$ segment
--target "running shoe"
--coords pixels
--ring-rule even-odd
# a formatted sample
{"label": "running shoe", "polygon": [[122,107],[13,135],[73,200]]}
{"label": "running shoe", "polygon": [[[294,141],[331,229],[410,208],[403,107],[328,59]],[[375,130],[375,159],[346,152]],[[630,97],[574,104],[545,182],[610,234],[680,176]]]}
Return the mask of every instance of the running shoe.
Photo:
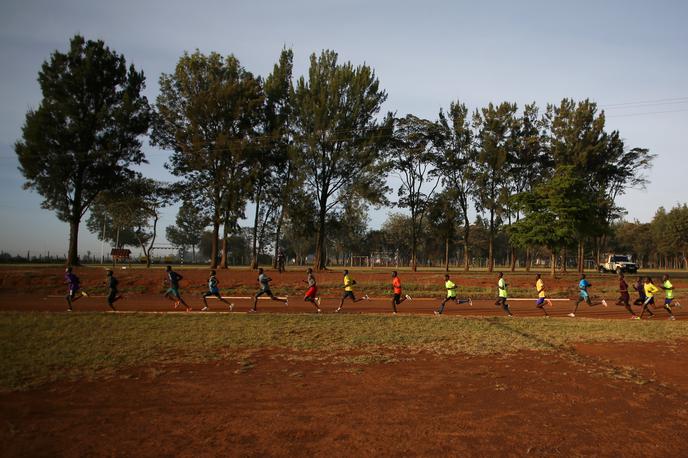
{"label": "running shoe", "polygon": [[341,307],[338,307],[335,311],[335,313],[339,313],[341,309]]}
{"label": "running shoe", "polygon": [[668,319],[672,321],[676,319],[675,316],[671,315]]}
{"label": "running shoe", "polygon": [[73,310],[71,307],[67,309],[68,312],[72,312]]}
{"label": "running shoe", "polygon": [[258,311],[254,309],[249,309],[248,313],[255,313]]}
{"label": "running shoe", "polygon": [[288,306],[288,296],[285,296],[285,306]]}
{"label": "running shoe", "polygon": [[363,299],[366,300],[370,300],[369,296],[367,295],[368,294],[364,295]]}
{"label": "running shoe", "polygon": [[632,320],[640,320],[640,317],[636,315],[633,316],[629,318]]}
{"label": "running shoe", "polygon": [[574,313],[570,313],[566,316],[573,317],[575,317],[575,314]]}
{"label": "running shoe", "polygon": [[179,307],[180,303],[181,302],[177,301],[174,304],[174,308],[177,309]]}
{"label": "running shoe", "polygon": [[81,295],[84,297],[88,297],[88,293],[85,291],[81,291]]}
{"label": "running shoe", "polygon": [[468,301],[469,305],[470,306],[474,305],[473,304],[472,298],[469,297]]}
{"label": "running shoe", "polygon": [[207,311],[210,309],[206,306],[205,306],[200,310],[203,311]]}
{"label": "running shoe", "polygon": [[435,316],[440,316],[440,313],[437,311],[435,311],[433,312]]}
{"label": "running shoe", "polygon": [[319,308],[318,307],[317,312],[318,314],[322,313],[322,310]]}
{"label": "running shoe", "polygon": [[674,307],[681,307],[681,303],[679,301],[675,301],[674,303]]}
{"label": "running shoe", "polygon": [[606,301],[606,300],[603,299],[602,302],[603,306],[605,307],[609,306],[608,305]]}
{"label": "running shoe", "polygon": [[316,299],[316,303],[319,307],[321,305],[321,301],[320,297],[317,297]]}
{"label": "running shoe", "polygon": [[412,300],[412,299],[407,293],[405,296],[406,300]]}
{"label": "running shoe", "polygon": [[235,304],[231,303],[230,302],[229,307],[230,312],[233,311],[234,307],[234,305]]}
{"label": "running shoe", "polygon": [[396,315],[397,315],[397,312],[394,312],[391,314]]}

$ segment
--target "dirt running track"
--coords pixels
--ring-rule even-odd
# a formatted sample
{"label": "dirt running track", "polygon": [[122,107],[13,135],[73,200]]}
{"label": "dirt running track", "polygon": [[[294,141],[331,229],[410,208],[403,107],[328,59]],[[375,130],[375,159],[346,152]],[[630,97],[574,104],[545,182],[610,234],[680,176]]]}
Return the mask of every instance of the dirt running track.
{"label": "dirt running track", "polygon": [[[16,294],[0,293],[0,310],[25,311],[66,311],[66,303],[63,297],[48,296],[36,297],[24,294]],[[158,295],[137,295],[129,296],[116,303],[117,309],[124,312],[165,312],[174,311],[172,303]],[[504,316],[503,311],[490,300],[475,300],[472,305],[448,303],[445,309],[445,315],[476,316]],[[313,313],[315,309],[310,303],[304,303],[303,297],[290,297],[288,307],[281,303],[268,300],[259,300],[258,309],[261,313],[279,312],[284,313]],[[367,301],[362,301],[354,304],[347,300],[341,313],[391,313],[391,298],[374,297]],[[606,308],[600,305],[592,307],[581,304],[577,313],[577,317],[626,319],[630,317],[625,308],[611,304]],[[406,301],[397,307],[400,314],[431,314],[438,308],[441,299],[418,298],[411,301]],[[517,317],[532,317],[543,316],[542,312],[534,307],[534,301],[526,300],[510,301],[511,312]],[[108,311],[104,297],[88,297],[80,299],[74,303],[74,311]],[[554,317],[562,317],[571,312],[574,305],[573,301],[555,301],[553,307],[547,307],[548,313]],[[339,298],[324,298],[321,307],[324,313],[333,313],[339,303]],[[246,312],[251,306],[251,299],[231,299],[235,304],[235,312]],[[202,300],[198,296],[184,295],[185,299],[194,309],[193,313],[198,313],[203,306]],[[210,312],[228,312],[227,307],[215,299],[209,299]],[[683,307],[676,307],[673,311],[678,319],[688,319],[688,311]],[[662,309],[658,308],[654,319],[666,319],[668,315]],[[633,307],[634,311],[640,313],[640,307]]]}
{"label": "dirt running track", "polygon": [[[66,310],[63,267],[42,267],[0,266],[0,310],[28,310],[55,311]],[[171,311],[173,306],[161,296],[164,273],[162,268],[115,270],[126,299],[117,303],[118,310],[126,311]],[[313,312],[313,306],[302,301],[305,288],[305,273],[299,269],[282,273],[267,271],[273,279],[275,294],[281,295],[286,290],[299,293],[290,297],[289,308],[274,302],[260,300],[259,307],[260,312]],[[400,313],[428,314],[437,308],[443,297],[443,272],[401,272],[403,283],[428,291],[438,290],[435,297],[417,298],[399,305]],[[607,295],[609,307],[596,306],[591,308],[581,305],[577,316],[600,318],[628,318],[630,314],[622,307],[613,305],[616,298],[616,277],[610,274],[604,275],[590,273],[588,277],[594,285],[593,296],[602,285],[615,292]],[[103,295],[105,273],[102,267],[81,267],[76,270],[86,291],[99,291],[101,296],[81,299],[75,303],[75,311],[94,311],[107,309]],[[233,291],[232,296],[246,297],[255,292],[257,285],[255,271],[233,270],[217,270],[221,287]],[[179,269],[184,277],[181,283],[182,293],[196,312],[204,306],[199,295],[204,291],[208,273],[207,269]],[[340,270],[317,273],[320,289],[323,297],[322,310],[327,313],[335,311],[339,303],[342,274]],[[445,313],[449,315],[503,316],[501,309],[493,306],[494,299],[488,300],[474,300],[474,306],[448,304]],[[497,275],[477,272],[451,272],[452,278],[459,286],[459,295],[464,296],[463,288],[474,287],[493,289]],[[352,272],[357,282],[356,295],[364,295],[366,285],[377,285],[378,291],[387,289],[391,283],[390,268],[373,272]],[[378,296],[371,300],[352,304],[348,300],[343,308],[346,313],[391,313],[391,296]],[[555,279],[544,278],[550,292],[565,293],[563,297],[576,298],[577,274]],[[518,288],[522,291],[533,291],[534,272],[507,273],[510,288]],[[542,312],[534,308],[534,299],[525,301],[511,300],[510,305],[515,316],[542,316]],[[569,300],[557,301],[548,312],[553,316],[564,316],[572,310],[573,302]],[[251,304],[250,300],[232,299],[238,311],[247,311]],[[688,285],[684,277],[674,279],[674,286],[680,291]],[[225,311],[226,307],[212,298],[210,302],[212,311]],[[688,318],[685,306],[673,309],[678,319]],[[658,308],[656,319],[666,319],[666,312]],[[404,290],[413,295],[413,289]]]}
{"label": "dirt running track", "polygon": [[[311,361],[296,361],[267,350],[254,353],[247,362],[151,367],[127,372],[108,380],[56,384],[32,391],[0,395],[0,448],[4,457],[43,456],[183,456],[611,456],[686,456],[688,452],[688,391],[685,373],[670,369],[688,364],[686,353],[668,346],[634,344],[619,346],[587,346],[570,355],[521,354],[507,358],[454,356],[442,357],[398,355],[400,362],[365,366],[322,365]],[[662,358],[667,364],[657,369],[624,370],[632,354],[642,354],[645,361]]]}

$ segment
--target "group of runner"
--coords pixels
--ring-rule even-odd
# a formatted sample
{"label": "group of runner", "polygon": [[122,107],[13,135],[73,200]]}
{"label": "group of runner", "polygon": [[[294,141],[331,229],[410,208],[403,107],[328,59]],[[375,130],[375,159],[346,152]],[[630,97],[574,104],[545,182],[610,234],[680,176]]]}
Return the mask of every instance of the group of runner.
{"label": "group of runner", "polygon": [[[650,318],[655,315],[651,309],[656,309],[655,295],[664,289],[665,297],[663,308],[669,315],[670,321],[675,319],[671,306],[681,305],[674,297],[673,286],[667,274],[663,275],[661,287],[655,286],[651,277],[639,277],[632,287],[639,293],[633,305],[643,306],[639,316],[631,309],[629,289],[623,273],[619,273],[619,298],[616,305],[623,305],[631,315],[631,319],[641,319],[646,312]],[[193,308],[183,299],[180,290],[180,281],[183,277],[168,265],[166,269],[165,284],[167,288],[163,296],[173,302],[175,310],[183,305],[188,313]],[[262,296],[288,305],[288,297],[279,298],[274,295],[270,287],[271,278],[266,275],[263,268],[258,268],[258,281],[260,288],[252,297],[253,301],[250,313],[256,312],[258,299]],[[446,296],[434,312],[435,316],[442,316],[447,303],[466,304],[473,305],[472,297],[459,298],[457,292],[458,288],[447,273],[444,278]],[[79,279],[73,272],[71,267],[67,267],[65,273],[65,281],[68,285],[68,293],[66,299],[69,311],[73,311],[73,302],[89,295],[81,289]],[[608,306],[605,299],[593,303],[589,290],[593,286],[582,273],[578,285],[578,297],[573,310],[568,316],[574,318],[582,301],[590,307],[598,305]],[[235,305],[228,301],[221,295],[215,269],[211,271],[207,283],[209,288],[202,296],[204,305],[201,311],[209,311],[207,297],[215,297],[233,311]],[[355,281],[350,275],[348,270],[344,270],[343,283],[344,292],[335,313],[340,312],[343,308],[345,300],[350,299],[352,303],[369,300],[368,294],[357,299],[354,290]],[[322,312],[316,279],[312,269],[308,268],[305,282],[308,286],[303,301],[310,302],[318,313]],[[503,273],[499,271],[497,282],[498,297],[494,305],[502,308],[507,316],[513,317],[508,301],[508,286]],[[398,314],[397,306],[404,302],[413,299],[407,294],[403,294],[401,283],[397,271],[392,271],[392,314]],[[535,307],[540,309],[546,318],[550,316],[544,306],[553,306],[552,300],[548,298],[541,274],[536,274],[535,288],[537,296]],[[108,269],[106,275],[106,285],[108,289],[107,304],[110,309],[115,311],[114,303],[123,298],[118,289],[118,282],[112,270]]]}

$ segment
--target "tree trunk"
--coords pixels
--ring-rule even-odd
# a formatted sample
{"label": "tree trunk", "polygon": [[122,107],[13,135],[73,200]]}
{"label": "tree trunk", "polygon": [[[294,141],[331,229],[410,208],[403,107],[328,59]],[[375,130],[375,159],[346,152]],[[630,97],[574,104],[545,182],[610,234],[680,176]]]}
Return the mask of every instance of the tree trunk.
{"label": "tree trunk", "polygon": [[567,273],[567,249],[566,246],[563,250],[562,263],[562,271],[563,273]]}
{"label": "tree trunk", "polygon": [[445,271],[449,273],[449,256],[450,238],[448,237],[446,238],[445,239]]}
{"label": "tree trunk", "polygon": [[417,257],[416,253],[417,247],[417,236],[416,232],[415,223],[414,224],[412,220],[412,236],[411,259],[411,263],[412,271],[415,272],[417,271]]}
{"label": "tree trunk", "polygon": [[210,269],[216,269],[218,264],[217,263],[218,244],[219,238],[219,231],[220,221],[219,212],[216,212],[213,223],[213,227],[211,245],[211,250]]}
{"label": "tree trunk", "polygon": [[318,226],[316,244],[315,252],[314,267],[318,272],[326,269],[325,237],[326,215],[326,202],[320,201],[320,209],[318,217]]}
{"label": "tree trunk", "polygon": [[261,194],[259,185],[256,194],[256,199],[254,223],[252,233],[252,252],[251,269],[257,269],[258,267],[257,239],[259,219],[260,201]]}
{"label": "tree trunk", "polygon": [[80,220],[78,211],[74,213],[69,224],[70,228],[69,239],[69,243],[68,254],[66,262],[67,265],[75,266],[79,265],[78,250],[78,235]]}
{"label": "tree trunk", "polygon": [[577,270],[579,273],[583,273],[584,269],[584,243],[582,239],[581,238],[578,242],[577,263]]}
{"label": "tree trunk", "polygon": [[230,221],[229,215],[225,215],[225,220],[223,226],[223,236],[221,246],[221,252],[220,269],[228,269],[228,253],[229,249],[228,244],[229,229],[230,225]]}
{"label": "tree trunk", "polygon": [[511,272],[515,272],[516,266],[516,251],[515,246],[511,245],[511,265],[510,270]]}
{"label": "tree trunk", "polygon": [[463,240],[464,250],[464,271],[468,272],[470,268],[469,244],[470,224],[468,218],[466,217],[464,221],[464,235]]}
{"label": "tree trunk", "polygon": [[531,258],[530,247],[526,245],[525,250],[525,268],[526,272],[530,272],[531,268]]}
{"label": "tree trunk", "polygon": [[556,278],[556,250],[552,249],[551,250],[551,278]]}
{"label": "tree trunk", "polygon": [[494,268],[494,254],[493,250],[494,246],[494,231],[495,229],[494,224],[495,212],[491,208],[490,213],[490,225],[489,230],[488,253],[488,263],[487,267],[489,272],[493,272]]}

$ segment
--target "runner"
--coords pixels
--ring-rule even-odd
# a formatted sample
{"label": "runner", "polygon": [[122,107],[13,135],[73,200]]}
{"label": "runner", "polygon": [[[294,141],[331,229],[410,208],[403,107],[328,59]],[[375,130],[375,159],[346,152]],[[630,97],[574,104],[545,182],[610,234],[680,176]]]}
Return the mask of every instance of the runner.
{"label": "runner", "polygon": [[118,290],[117,288],[118,284],[118,280],[115,278],[112,270],[108,268],[106,282],[109,290],[107,298],[107,303],[111,310],[116,311],[114,304],[117,300],[123,299],[123,295],[118,295]]}
{"label": "runner", "polygon": [[598,303],[592,303],[588,290],[592,285],[586,280],[585,274],[581,274],[580,280],[578,285],[579,291],[579,297],[575,305],[574,311],[568,314],[569,317],[575,317],[575,314],[581,301],[583,301],[587,303],[589,307],[601,304],[607,307],[607,304],[605,299]]}
{"label": "runner", "polygon": [[278,272],[281,273],[285,271],[285,256],[283,251],[281,247],[279,249],[278,247],[277,260],[277,264]]}
{"label": "runner", "polygon": [[[672,302],[674,298],[673,291],[673,286],[669,279],[668,274],[664,274],[662,279],[663,283],[661,287],[665,292],[665,298],[664,307],[670,315],[669,320],[676,320],[671,309],[672,305]],[[680,302],[679,304],[677,300],[675,306],[680,306]]]}
{"label": "runner", "polygon": [[357,300],[353,291],[353,286],[357,283],[349,275],[348,270],[344,270],[344,276],[343,280],[344,288],[344,293],[340,301],[340,306],[335,310],[335,314],[336,313],[340,312],[343,306],[345,298],[351,298],[352,302],[355,303],[364,300],[370,300],[367,294]]}
{"label": "runner", "polygon": [[628,286],[624,278],[624,274],[621,272],[619,272],[619,287],[620,295],[616,305],[623,305],[626,309],[631,315],[631,319],[640,319],[631,308],[630,301],[630,296],[628,290]]}
{"label": "runner", "polygon": [[638,305],[642,306],[645,302],[646,298],[644,287],[644,283],[642,277],[639,276],[634,284],[634,288],[638,293],[639,298],[635,300],[633,305]]}
{"label": "runner", "polygon": [[209,307],[207,301],[207,297],[214,296],[222,302],[228,305],[230,311],[233,311],[234,308],[234,304],[227,301],[222,297],[219,288],[219,283],[216,277],[216,270],[211,270],[210,276],[208,279],[208,291],[202,295],[204,306],[200,311],[208,311]]}
{"label": "runner", "polygon": [[321,313],[320,304],[320,298],[317,294],[317,285],[315,277],[314,277],[312,268],[307,268],[307,278],[306,282],[309,287],[304,296],[304,301],[311,302],[315,306],[317,313]]}
{"label": "runner", "polygon": [[454,301],[458,304],[462,304],[467,303],[472,306],[472,298],[464,299],[457,299],[457,287],[455,283],[450,280],[450,276],[447,274],[445,274],[445,288],[447,291],[447,296],[440,305],[439,309],[433,313],[437,316],[442,315],[445,307],[445,304],[450,301]]}
{"label": "runner", "polygon": [[650,314],[650,318],[654,317],[654,313],[649,309],[650,304],[654,310],[656,308],[655,304],[654,295],[660,291],[653,283],[651,277],[647,277],[645,280],[644,287],[645,297],[646,297],[640,316],[641,319],[646,311]]}
{"label": "runner", "polygon": [[501,306],[503,310],[507,313],[509,317],[513,317],[508,304],[507,303],[508,293],[507,288],[508,286],[503,277],[503,273],[499,271],[498,278],[498,288],[499,296],[496,302],[495,301],[495,306]]}
{"label": "runner", "polygon": [[279,301],[283,303],[288,306],[288,299],[282,300],[274,296],[270,289],[269,282],[273,280],[266,275],[265,274],[263,268],[258,268],[259,277],[258,275],[258,281],[260,285],[260,289],[254,296],[253,307],[248,312],[257,312],[257,306],[258,298],[263,295],[267,295],[271,299],[274,301]]}
{"label": "runner", "polygon": [[183,300],[180,294],[179,289],[179,282],[183,277],[179,274],[173,271],[171,266],[167,264],[166,269],[166,280],[168,288],[164,294],[163,297],[170,299],[174,302],[174,309],[178,308],[181,303],[186,307],[186,311],[189,312],[193,309]]}
{"label": "runner", "polygon": [[392,271],[393,282],[392,280],[393,294],[392,302],[393,314],[395,315],[397,314],[397,310],[396,306],[400,304],[406,300],[412,300],[410,296],[407,294],[402,298],[401,282],[398,276],[397,271]]}
{"label": "runner", "polygon": [[68,294],[65,298],[68,304],[68,311],[71,312],[72,310],[72,303],[82,297],[86,297],[89,295],[84,291],[80,291],[80,283],[79,279],[72,271],[72,267],[68,266],[65,270],[65,276],[64,274],[65,281],[68,285]]}
{"label": "runner", "polygon": [[549,315],[545,309],[545,304],[551,307],[553,306],[552,302],[546,295],[544,283],[541,278],[541,274],[539,272],[536,276],[536,289],[538,294],[538,298],[536,302],[536,307],[541,309],[543,312],[545,317],[549,317]]}

